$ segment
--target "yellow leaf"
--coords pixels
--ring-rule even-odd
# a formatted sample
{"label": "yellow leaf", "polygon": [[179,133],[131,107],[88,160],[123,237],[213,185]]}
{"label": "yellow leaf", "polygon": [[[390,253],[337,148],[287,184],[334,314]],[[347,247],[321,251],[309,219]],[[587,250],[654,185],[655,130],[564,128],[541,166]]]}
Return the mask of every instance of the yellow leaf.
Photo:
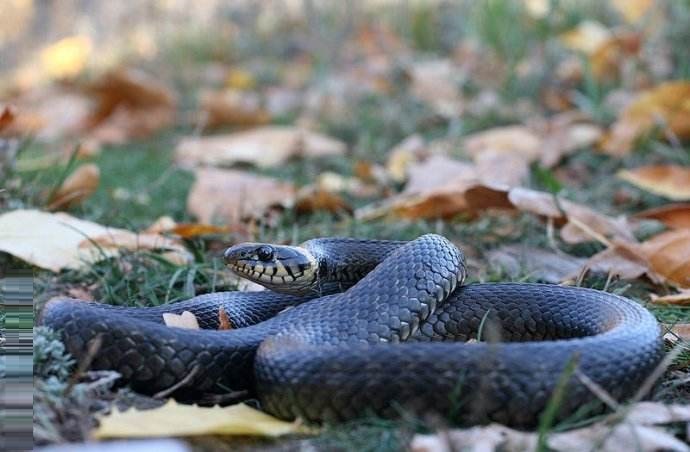
{"label": "yellow leaf", "polygon": [[256,82],[252,74],[244,70],[238,69],[234,69],[229,71],[226,80],[226,85],[228,88],[240,90],[245,90],[253,88],[255,86]]}
{"label": "yellow leaf", "polygon": [[81,73],[85,67],[91,52],[92,46],[90,39],[84,36],[73,36],[61,40],[45,48],[41,53],[41,62],[47,74],[52,77],[57,78],[64,78],[73,77]]}
{"label": "yellow leaf", "polygon": [[560,39],[566,47],[590,55],[610,38],[611,32],[605,26],[598,22],[588,20],[582,22],[574,29],[560,35]]}
{"label": "yellow leaf", "polygon": [[283,421],[243,404],[226,407],[203,407],[179,404],[170,399],[164,406],[150,410],[142,410],[132,409],[122,412],[116,409],[100,419],[100,425],[93,434],[97,439],[112,438],[155,437],[211,435],[231,435],[275,437],[288,434],[304,433],[308,431],[296,422]]}
{"label": "yellow leaf", "polygon": [[654,88],[639,95],[625,110],[620,117],[613,125],[601,144],[601,148],[604,152],[616,156],[622,156],[628,153],[637,139],[652,131],[656,127],[662,126],[666,135],[672,135],[679,139],[690,139],[690,82],[684,81],[674,81],[661,84]]}
{"label": "yellow leaf", "polygon": [[646,15],[649,10],[654,4],[654,0],[611,0],[612,5],[623,17],[627,22],[632,23],[637,22]]}
{"label": "yellow leaf", "polygon": [[36,266],[57,272],[68,268],[75,269],[84,267],[90,262],[117,255],[122,248],[134,250],[146,249],[153,250],[171,250],[175,253],[163,256],[176,262],[192,259],[190,253],[177,242],[155,234],[138,234],[126,230],[106,227],[96,223],[79,219],[64,213],[51,213],[34,210],[14,210],[0,215],[0,251],[4,251]]}
{"label": "yellow leaf", "polygon": [[189,311],[183,311],[182,314],[168,313],[164,313],[162,314],[164,322],[166,326],[187,329],[199,330],[200,328],[198,321],[195,315]]}
{"label": "yellow leaf", "polygon": [[653,165],[636,168],[632,170],[622,170],[617,173],[618,177],[642,189],[667,198],[675,200],[690,200],[690,167],[683,167],[675,165]]}

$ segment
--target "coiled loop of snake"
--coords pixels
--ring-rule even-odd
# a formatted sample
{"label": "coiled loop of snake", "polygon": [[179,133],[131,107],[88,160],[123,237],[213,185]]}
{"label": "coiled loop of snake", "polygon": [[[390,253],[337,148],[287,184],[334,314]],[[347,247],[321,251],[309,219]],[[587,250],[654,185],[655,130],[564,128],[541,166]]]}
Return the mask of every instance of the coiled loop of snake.
{"label": "coiled loop of snake", "polygon": [[[521,283],[460,285],[465,277],[464,258],[457,248],[441,236],[429,234],[409,243],[346,239],[315,239],[298,248],[249,243],[229,249],[225,259],[233,270],[274,290],[263,292],[210,294],[172,305],[155,308],[116,308],[70,300],[51,301],[42,315],[44,324],[60,330],[71,354],[84,355],[92,338],[100,337],[101,347],[92,365],[97,369],[116,369],[135,390],[151,394],[174,388],[173,396],[183,401],[209,403],[230,402],[242,397],[258,397],[264,410],[288,420],[297,417],[314,421],[340,421],[372,414],[389,417],[407,413],[438,413],[462,424],[495,421],[522,427],[534,426],[568,365],[574,363],[577,371],[568,377],[559,417],[566,416],[580,406],[597,403],[597,398],[577,377],[583,375],[617,398],[629,397],[658,364],[663,351],[656,319],[640,305],[616,295],[588,289]],[[222,306],[239,328],[230,331],[184,330],[161,325],[161,313],[189,310],[196,314],[203,327],[215,328],[218,309]],[[505,342],[458,344],[478,336],[480,324],[489,325],[490,335]],[[274,293],[285,288],[294,295]],[[325,295],[346,288],[342,294]]]}

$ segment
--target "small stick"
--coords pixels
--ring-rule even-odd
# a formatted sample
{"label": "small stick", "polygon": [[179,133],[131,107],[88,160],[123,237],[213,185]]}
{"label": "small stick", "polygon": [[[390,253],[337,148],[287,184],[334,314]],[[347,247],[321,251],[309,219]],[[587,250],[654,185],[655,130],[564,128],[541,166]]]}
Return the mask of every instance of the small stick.
{"label": "small stick", "polygon": [[152,397],[155,399],[160,399],[165,398],[181,387],[186,385],[186,384],[190,383],[201,367],[197,364],[184,378],[176,383],[170,387],[157,393]]}

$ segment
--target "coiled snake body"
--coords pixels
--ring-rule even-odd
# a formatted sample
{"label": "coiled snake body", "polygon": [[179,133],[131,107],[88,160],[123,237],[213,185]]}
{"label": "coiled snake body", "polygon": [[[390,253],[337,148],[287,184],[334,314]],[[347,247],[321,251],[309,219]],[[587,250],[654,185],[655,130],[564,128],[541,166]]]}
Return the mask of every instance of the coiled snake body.
{"label": "coiled snake body", "polygon": [[[445,238],[430,233],[410,242],[341,239],[314,239],[299,247],[246,244],[230,248],[224,257],[232,270],[273,290],[252,293],[230,292],[202,295],[183,302],[152,308],[122,308],[67,299],[51,301],[42,312],[42,323],[60,330],[69,351],[78,358],[86,354],[91,340],[98,337],[101,345],[92,362],[92,368],[117,370],[135,390],[149,394],[170,390],[177,400],[202,403],[228,402],[243,398],[258,398],[263,409],[286,420],[297,417],[313,421],[341,421],[366,415],[397,416],[404,412],[423,413],[434,412],[463,424],[494,421],[520,427],[534,426],[561,378],[567,378],[559,418],[598,398],[581,382],[587,378],[620,400],[634,392],[660,361],[663,349],[656,320],[645,308],[620,296],[589,289],[522,283],[460,285],[465,278],[464,256]],[[161,313],[187,311],[195,313],[203,329],[189,330],[164,326]],[[219,308],[225,309],[235,329],[217,332]],[[456,343],[477,338],[480,333],[494,342]],[[576,372],[563,374],[572,362]]]}

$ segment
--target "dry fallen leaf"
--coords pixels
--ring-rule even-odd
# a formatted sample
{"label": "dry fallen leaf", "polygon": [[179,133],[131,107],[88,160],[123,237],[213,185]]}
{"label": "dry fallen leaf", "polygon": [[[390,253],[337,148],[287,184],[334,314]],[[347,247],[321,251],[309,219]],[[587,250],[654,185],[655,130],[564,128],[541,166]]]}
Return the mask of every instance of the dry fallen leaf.
{"label": "dry fallen leaf", "polygon": [[539,161],[541,165],[547,168],[551,168],[558,164],[562,159],[580,149],[594,145],[601,138],[603,131],[600,127],[590,122],[580,113],[576,111],[566,111],[544,121],[537,127],[539,134],[542,138]]}
{"label": "dry fallen leaf", "polygon": [[649,11],[652,6],[654,6],[654,0],[612,0],[610,3],[623,17],[627,22],[632,23],[640,21]]}
{"label": "dry fallen leaf", "polygon": [[183,245],[177,241],[159,234],[151,233],[140,233],[136,234],[129,231],[110,231],[105,234],[92,236],[82,241],[79,245],[79,249],[90,250],[95,254],[99,252],[106,252],[106,254],[116,254],[118,250],[123,249],[132,251],[149,250],[158,250],[163,252],[163,256],[169,261],[176,264],[181,265],[191,260],[191,255]]}
{"label": "dry fallen leaf", "polygon": [[183,139],[176,148],[175,158],[177,162],[188,166],[205,165],[227,166],[238,163],[247,163],[262,167],[269,167],[279,165],[294,157],[314,157],[340,155],[344,153],[346,148],[344,143],[329,137],[298,128],[278,126],[268,126],[247,131],[230,134],[196,138],[192,137]]}
{"label": "dry fallen leaf", "polygon": [[93,434],[97,439],[116,438],[215,435],[230,435],[275,437],[288,434],[304,433],[307,431],[297,423],[283,421],[243,404],[224,407],[207,407],[179,404],[171,400],[161,407],[149,410],[130,409],[126,411],[115,409],[109,414],[100,418],[100,424]]}
{"label": "dry fallen leaf", "polygon": [[51,213],[34,210],[15,210],[0,215],[0,249],[33,265],[57,272],[63,269],[77,269],[104,258],[118,255],[121,248],[136,249],[157,249],[172,250],[171,260],[178,261],[183,256],[186,260],[192,256],[178,244],[169,242],[165,237],[139,240],[136,233],[120,229],[106,227],[96,223],[79,219],[64,213]]}
{"label": "dry fallen leaf", "polygon": [[576,28],[560,35],[561,42],[568,48],[582,52],[588,55],[592,54],[611,37],[611,32],[605,26],[598,22],[589,20],[585,20],[579,24]]}
{"label": "dry fallen leaf", "polygon": [[603,139],[600,146],[603,151],[614,156],[623,156],[630,152],[637,139],[649,133],[656,127],[661,127],[666,136],[673,136],[679,139],[690,139],[690,82],[684,81],[672,81],[663,83],[652,89],[641,94],[626,108],[607,134]]}
{"label": "dry fallen leaf", "polygon": [[467,136],[463,142],[465,149],[475,162],[479,179],[483,182],[490,185],[499,184],[512,187],[521,185],[526,179],[529,174],[529,165],[540,158],[543,144],[542,139],[525,126],[507,126],[494,128]]}
{"label": "dry fallen leaf", "polygon": [[500,269],[513,280],[528,275],[532,278],[551,283],[560,283],[578,271],[586,260],[562,253],[557,253],[533,247],[528,247],[517,245],[506,245],[493,250],[487,253],[486,258],[490,265]]}
{"label": "dry fallen leaf", "polygon": [[668,227],[674,229],[681,229],[686,228],[690,229],[690,203],[679,203],[677,204],[670,204],[655,208],[645,210],[637,213],[634,217],[639,218],[654,219],[660,221]]}
{"label": "dry fallen leaf", "polygon": [[202,120],[206,127],[211,128],[222,126],[234,125],[246,127],[266,124],[270,119],[268,112],[263,108],[260,96],[256,93],[236,90],[225,90],[221,92],[206,92],[201,95],[200,105]]}
{"label": "dry fallen leaf", "polygon": [[17,114],[15,106],[10,105],[0,105],[0,134],[5,129],[9,127],[13,123],[16,118]]}
{"label": "dry fallen leaf", "polygon": [[[666,405],[656,402],[641,402],[634,405],[625,415],[623,420],[613,424],[606,419],[589,426],[564,432],[551,432],[546,439],[548,449],[558,452],[574,452],[595,450],[606,452],[616,452],[624,450],[634,450],[642,452],[655,452],[661,450],[688,451],[687,445],[675,437],[672,431],[663,429],[662,425],[690,421],[690,405]],[[536,450],[539,439],[539,433],[519,431],[497,424],[466,429],[455,429],[437,434],[417,435],[413,438],[410,449],[414,452],[450,452],[456,450],[467,450],[471,452],[521,452],[527,450]]]}
{"label": "dry fallen leaf", "polygon": [[307,214],[319,211],[323,211],[330,212],[335,214],[340,213],[352,213],[352,207],[338,194],[332,191],[326,190],[313,186],[306,186],[298,191],[294,204],[295,211],[299,214]]}
{"label": "dry fallen leaf", "polygon": [[690,287],[690,236],[690,229],[676,229],[659,234],[641,243],[616,241],[607,249],[591,257],[586,266],[594,271],[609,272],[617,274],[626,279],[633,279],[645,274],[655,283],[667,282],[678,287],[685,288]]}
{"label": "dry fallen leaf", "polygon": [[73,36],[62,39],[55,43],[50,45],[42,50],[40,56],[43,69],[48,76],[54,78],[70,78],[79,75],[85,68],[89,58],[92,48],[92,44],[90,40],[87,36]]}
{"label": "dry fallen leaf", "polygon": [[508,195],[509,200],[518,210],[532,213],[559,221],[567,220],[567,223],[561,231],[561,236],[567,243],[578,243],[595,240],[608,245],[611,239],[615,239],[627,242],[636,241],[625,218],[611,218],[595,211],[586,206],[567,200],[559,198],[552,194],[518,187],[511,190]]}
{"label": "dry fallen leaf", "polygon": [[640,244],[640,251],[646,258],[650,265],[650,269],[659,275],[663,276],[667,281],[680,287],[690,287],[690,237],[690,229],[678,229],[665,232],[655,236],[648,240]]}
{"label": "dry fallen leaf", "polygon": [[67,209],[81,203],[88,198],[97,190],[100,180],[100,170],[96,164],[91,163],[82,165],[73,171],[64,181],[60,187],[56,190],[48,201],[48,210],[58,210]]}
{"label": "dry fallen leaf", "polygon": [[388,156],[386,164],[386,170],[393,181],[398,182],[402,182],[407,178],[408,167],[422,158],[426,149],[426,143],[424,139],[421,135],[415,134],[408,137],[393,148],[388,152]]}
{"label": "dry fallen leaf", "polygon": [[225,310],[222,306],[219,310],[218,314],[219,322],[218,330],[229,330],[233,329],[233,325],[230,318]]}
{"label": "dry fallen leaf", "polygon": [[680,341],[690,342],[690,324],[686,323],[680,323],[672,325],[668,333],[664,335],[664,339],[669,340],[673,343],[676,343]]}
{"label": "dry fallen leaf", "polygon": [[660,296],[661,295],[651,294],[650,297],[652,302],[659,304],[684,305],[690,305],[690,289],[686,289],[684,290],[680,290],[678,293]]}
{"label": "dry fallen leaf", "polygon": [[165,325],[170,327],[174,327],[186,329],[191,329],[196,330],[200,329],[196,316],[192,313],[188,311],[183,311],[181,314],[167,313],[162,314]]}
{"label": "dry fallen leaf", "polygon": [[83,127],[93,139],[106,143],[121,143],[133,138],[144,138],[172,124],[175,117],[176,97],[172,90],[156,79],[139,70],[123,68],[109,72],[92,84],[87,90],[96,100],[97,106],[84,122]]}
{"label": "dry fallen leaf", "polygon": [[274,179],[238,170],[224,170],[212,168],[200,168],[195,171],[196,179],[190,191],[187,201],[187,210],[202,222],[211,224],[215,221],[220,221],[226,225],[232,226],[245,218],[262,216],[268,208],[276,206],[291,207],[295,196],[295,189],[291,184]]}
{"label": "dry fallen leaf", "polygon": [[435,112],[445,117],[458,117],[462,112],[462,100],[458,76],[461,72],[451,60],[445,59],[425,61],[414,63],[409,69],[409,75],[412,83],[411,91],[415,96],[429,104]]}
{"label": "dry fallen leaf", "polygon": [[674,200],[690,200],[690,167],[684,167],[676,165],[651,165],[629,170],[620,170],[616,176],[640,188],[655,194]]}

